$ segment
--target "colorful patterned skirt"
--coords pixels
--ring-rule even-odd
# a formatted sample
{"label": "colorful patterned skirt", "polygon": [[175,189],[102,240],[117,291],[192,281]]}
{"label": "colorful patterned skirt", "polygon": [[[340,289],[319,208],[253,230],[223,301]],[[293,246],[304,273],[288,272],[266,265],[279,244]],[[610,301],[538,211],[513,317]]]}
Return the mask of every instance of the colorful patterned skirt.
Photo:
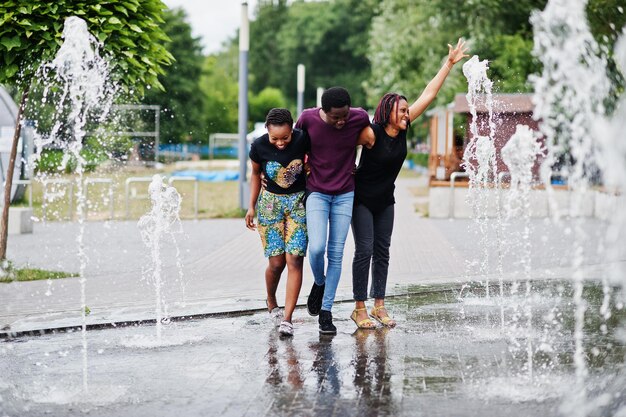
{"label": "colorful patterned skirt", "polygon": [[275,194],[262,189],[257,204],[258,228],[263,246],[265,257],[277,256],[286,253],[298,256],[305,256],[307,244],[306,211],[304,205],[304,191],[290,194]]}

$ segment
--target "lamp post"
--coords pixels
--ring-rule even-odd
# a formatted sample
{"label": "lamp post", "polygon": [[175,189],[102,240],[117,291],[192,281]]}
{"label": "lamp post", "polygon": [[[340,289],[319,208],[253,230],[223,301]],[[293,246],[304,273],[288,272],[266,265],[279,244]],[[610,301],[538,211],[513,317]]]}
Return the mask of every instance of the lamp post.
{"label": "lamp post", "polygon": [[299,117],[303,110],[304,95],[305,85],[305,66],[302,64],[298,64],[297,67],[297,116]]}
{"label": "lamp post", "polygon": [[324,90],[324,88],[322,87],[317,87],[316,94],[316,105],[317,107],[321,107],[321,98],[323,94]]}
{"label": "lamp post", "polygon": [[239,165],[239,200],[240,208],[245,209],[247,206],[247,198],[249,191],[246,175],[247,167],[247,130],[248,108],[248,77],[247,64],[249,45],[249,30],[248,5],[246,1],[241,2],[241,24],[239,36],[239,96],[238,119],[239,145],[238,149]]}

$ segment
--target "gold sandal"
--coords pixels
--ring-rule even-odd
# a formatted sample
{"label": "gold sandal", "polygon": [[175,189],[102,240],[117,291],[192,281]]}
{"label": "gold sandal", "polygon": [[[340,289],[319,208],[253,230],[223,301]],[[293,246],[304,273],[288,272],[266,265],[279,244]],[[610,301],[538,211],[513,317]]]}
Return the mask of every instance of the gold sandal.
{"label": "gold sandal", "polygon": [[364,319],[360,321],[357,321],[358,312],[361,311],[366,311],[368,310],[364,307],[365,308],[358,308],[353,311],[350,317],[355,323],[359,329],[374,329],[376,326],[374,322],[368,318]]}
{"label": "gold sandal", "polygon": [[380,305],[382,306],[374,306],[370,312],[370,316],[379,322],[383,325],[391,328],[396,326],[396,321],[392,319],[388,316],[388,314],[385,316],[380,316],[379,313],[380,310],[386,310],[385,305]]}

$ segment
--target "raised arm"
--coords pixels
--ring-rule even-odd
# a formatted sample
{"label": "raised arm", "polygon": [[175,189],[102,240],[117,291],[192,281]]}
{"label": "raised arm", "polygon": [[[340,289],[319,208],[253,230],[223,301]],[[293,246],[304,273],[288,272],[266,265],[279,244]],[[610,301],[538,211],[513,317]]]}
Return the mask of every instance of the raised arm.
{"label": "raised arm", "polygon": [[464,58],[469,57],[466,53],[469,49],[465,46],[465,42],[460,37],[455,48],[448,44],[449,52],[447,59],[433,79],[428,84],[420,96],[409,108],[409,116],[411,123],[425,111],[435,98],[453,66],[455,64]]}

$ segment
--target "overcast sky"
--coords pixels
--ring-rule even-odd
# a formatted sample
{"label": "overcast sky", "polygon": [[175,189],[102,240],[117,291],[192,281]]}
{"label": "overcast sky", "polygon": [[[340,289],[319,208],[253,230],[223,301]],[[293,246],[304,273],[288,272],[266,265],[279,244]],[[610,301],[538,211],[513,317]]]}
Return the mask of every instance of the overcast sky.
{"label": "overcast sky", "polygon": [[[241,5],[242,1],[238,0],[162,0],[169,8],[182,7],[186,12],[188,17],[187,21],[192,26],[192,32],[195,37],[200,37],[205,53],[213,53],[218,51],[225,40],[234,37],[240,25],[241,19]],[[256,6],[256,0],[248,0],[248,12],[250,19]]]}

